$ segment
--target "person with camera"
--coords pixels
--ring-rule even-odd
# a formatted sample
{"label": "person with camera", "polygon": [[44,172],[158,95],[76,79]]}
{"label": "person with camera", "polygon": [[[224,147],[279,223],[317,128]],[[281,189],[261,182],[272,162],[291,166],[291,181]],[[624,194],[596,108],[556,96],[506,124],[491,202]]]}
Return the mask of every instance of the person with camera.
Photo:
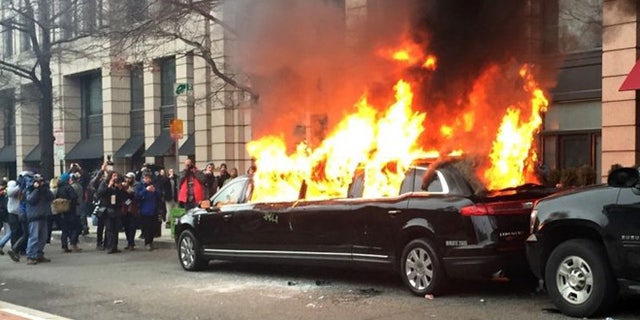
{"label": "person with camera", "polygon": [[47,217],[51,215],[51,204],[53,199],[53,195],[48,184],[40,174],[34,174],[32,182],[26,187],[26,218],[28,222],[29,232],[29,236],[27,242],[27,265],[33,265],[44,262],[50,262],[50,260],[44,256],[44,248],[46,243],[48,232]]}
{"label": "person with camera", "polygon": [[[55,197],[57,199],[64,199],[69,203],[67,211],[59,213],[60,217],[60,227],[62,231],[61,240],[62,251],[65,253],[72,252],[80,252],[81,250],[78,246],[78,240],[82,227],[80,219],[77,212],[78,196],[76,192],[70,183],[70,175],[67,173],[63,173],[58,180],[58,186]],[[69,244],[71,245],[71,249],[69,249]]]}
{"label": "person with camera", "polygon": [[158,211],[160,202],[162,204],[162,198],[160,190],[156,188],[152,182],[152,174],[149,172],[144,172],[142,176],[142,181],[136,185],[136,198],[139,202],[139,209],[142,225],[142,233],[144,237],[145,246],[149,251],[153,250],[153,242],[156,232],[156,227],[159,221]]}
{"label": "person with camera", "polygon": [[179,185],[178,198],[181,207],[183,207],[188,210],[197,206],[205,197],[204,180],[197,168],[191,159],[187,159],[185,162],[185,169],[183,170]]}
{"label": "person with camera", "polygon": [[120,175],[114,171],[110,171],[107,175],[104,181],[101,182],[96,194],[100,201],[100,206],[105,209],[100,211],[101,219],[104,221],[105,231],[104,247],[108,254],[117,253],[121,251],[117,249],[118,243],[118,237],[121,226],[121,214],[123,205],[126,199],[126,193],[123,189],[121,182]]}
{"label": "person with camera", "polygon": [[100,202],[100,198],[97,193],[101,183],[105,181],[109,172],[107,170],[107,162],[105,161],[102,165],[100,170],[94,175],[89,184],[87,190],[87,199],[92,199],[92,206],[86,206],[91,208],[90,212],[95,215],[96,224],[93,224],[97,227],[96,230],[96,250],[104,250],[104,228],[105,230],[104,218],[100,215],[94,214],[103,206]]}
{"label": "person with camera", "polygon": [[133,251],[135,248],[135,234],[137,229],[139,208],[138,201],[135,196],[136,176],[134,172],[128,172],[125,176],[124,180],[122,183],[122,188],[125,192],[125,199],[123,207],[123,215],[122,219],[127,243],[127,247],[124,249]]}

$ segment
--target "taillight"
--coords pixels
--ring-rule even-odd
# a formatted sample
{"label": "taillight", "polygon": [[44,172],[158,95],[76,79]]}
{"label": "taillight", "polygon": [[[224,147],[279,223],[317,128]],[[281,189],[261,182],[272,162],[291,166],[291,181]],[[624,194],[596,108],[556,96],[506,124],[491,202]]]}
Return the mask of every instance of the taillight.
{"label": "taillight", "polygon": [[461,214],[465,216],[480,216],[491,215],[524,214],[528,215],[531,213],[532,205],[532,201],[504,201],[502,202],[489,203],[485,204],[483,203],[467,206],[460,209]]}

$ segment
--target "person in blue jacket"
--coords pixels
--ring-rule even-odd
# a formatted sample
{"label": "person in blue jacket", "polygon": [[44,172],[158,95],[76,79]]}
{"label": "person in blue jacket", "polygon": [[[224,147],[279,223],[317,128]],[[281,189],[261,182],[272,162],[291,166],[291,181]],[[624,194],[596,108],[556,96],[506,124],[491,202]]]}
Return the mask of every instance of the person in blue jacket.
{"label": "person in blue jacket", "polygon": [[162,199],[160,191],[156,189],[152,182],[152,176],[151,172],[144,172],[142,176],[142,181],[136,185],[135,194],[137,201],[138,199],[140,217],[142,226],[142,233],[144,237],[145,246],[149,251],[153,250],[153,241],[155,234],[155,228],[159,221],[158,212],[158,206]]}

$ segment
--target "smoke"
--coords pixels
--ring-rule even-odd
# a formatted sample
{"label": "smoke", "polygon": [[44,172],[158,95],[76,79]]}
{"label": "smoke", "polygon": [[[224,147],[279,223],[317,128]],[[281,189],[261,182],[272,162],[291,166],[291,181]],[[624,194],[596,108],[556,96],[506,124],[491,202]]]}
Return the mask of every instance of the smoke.
{"label": "smoke", "polygon": [[[330,127],[347,113],[353,111],[353,106],[366,89],[389,92],[391,88],[386,83],[397,80],[389,72],[389,62],[372,53],[375,47],[395,41],[402,32],[402,25],[406,25],[406,6],[399,5],[387,12],[384,19],[361,19],[345,16],[344,2],[319,0],[298,1],[294,0],[242,0],[233,2],[237,17],[237,42],[231,56],[242,71],[249,75],[252,87],[261,94],[253,123],[254,137],[260,137],[266,134],[282,135],[289,143],[305,140],[305,127]],[[351,39],[350,34],[358,34],[358,40]]]}
{"label": "smoke", "polygon": [[[526,1],[500,0],[399,0],[395,1],[369,0],[366,8],[353,8],[345,15],[344,1],[332,0],[269,0],[238,0],[232,2],[236,19],[237,39],[230,55],[234,64],[250,76],[251,85],[260,95],[253,123],[254,139],[268,134],[283,136],[288,143],[294,144],[309,137],[308,132],[323,133],[322,128],[330,128],[346,114],[352,112],[355,103],[365,91],[372,104],[386,106],[392,96],[391,87],[401,76],[411,78],[413,83],[418,83],[415,106],[429,112],[436,117],[451,117],[451,111],[464,109],[469,104],[468,95],[475,90],[489,98],[492,103],[485,102],[480,111],[488,114],[489,127],[496,128],[500,119],[492,115],[501,114],[512,100],[523,100],[505,93],[518,91],[522,86],[517,74],[520,64],[530,58]],[[403,35],[407,35],[427,52],[436,54],[439,66],[435,72],[409,68],[399,69],[397,65],[381,56],[378,50],[401,45]],[[476,81],[484,75],[504,72],[505,76],[494,79],[491,86],[477,88]]]}
{"label": "smoke", "polygon": [[526,33],[527,19],[525,13],[525,1],[499,0],[450,0],[444,1],[429,0],[415,2],[416,6],[415,14],[412,20],[412,28],[415,39],[438,56],[438,65],[431,82],[425,83],[429,100],[448,100],[452,97],[457,97],[466,90],[470,89],[474,80],[491,65],[503,64],[513,59],[520,60],[526,53]]}

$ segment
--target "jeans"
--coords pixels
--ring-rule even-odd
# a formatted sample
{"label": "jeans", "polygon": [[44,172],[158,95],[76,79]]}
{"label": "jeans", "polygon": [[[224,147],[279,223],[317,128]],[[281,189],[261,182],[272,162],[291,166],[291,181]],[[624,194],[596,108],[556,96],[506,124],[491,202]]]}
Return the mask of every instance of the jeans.
{"label": "jeans", "polygon": [[152,216],[141,216],[142,226],[142,233],[144,237],[144,241],[145,245],[153,244],[153,240],[157,232],[157,226],[159,222],[157,214]]}
{"label": "jeans", "polygon": [[29,236],[27,246],[27,257],[30,259],[38,259],[43,257],[44,253],[43,251],[46,244],[48,233],[48,221],[45,219],[38,220],[32,221],[28,223],[29,229]]}
{"label": "jeans", "polygon": [[50,243],[51,239],[51,235],[53,230],[54,222],[58,229],[62,230],[61,219],[61,214],[56,214],[58,215],[52,215],[47,218],[47,222],[48,228],[47,234],[46,243]]}
{"label": "jeans", "polygon": [[0,249],[2,249],[11,238],[11,233],[12,235],[11,229],[9,225],[9,223],[5,223],[4,226],[5,231],[5,235],[1,238],[0,239]]}
{"label": "jeans", "polygon": [[109,217],[105,215],[102,220],[104,220],[105,230],[105,239],[104,244],[105,250],[110,251],[116,251],[118,244],[118,238],[119,232],[121,225],[121,221],[120,217]]}
{"label": "jeans", "polygon": [[97,246],[105,246],[106,239],[104,239],[105,235],[105,220],[108,218],[103,216],[104,217],[101,217],[97,218],[97,233],[96,238],[97,242]]}
{"label": "jeans", "polygon": [[135,235],[137,228],[137,217],[136,215],[131,213],[127,213],[126,215],[122,217],[122,221],[128,246],[133,247],[135,246]]}
{"label": "jeans", "polygon": [[25,221],[20,221],[18,215],[14,214],[9,214],[9,220],[10,226],[12,229],[12,237],[11,241],[12,245],[12,250],[17,253],[26,252],[27,241],[29,233],[29,224]]}
{"label": "jeans", "polygon": [[62,231],[61,238],[61,244],[63,249],[67,249],[69,243],[73,246],[77,245],[79,235],[81,231],[82,226],[78,216],[73,212],[62,214],[60,220],[60,226]]}

